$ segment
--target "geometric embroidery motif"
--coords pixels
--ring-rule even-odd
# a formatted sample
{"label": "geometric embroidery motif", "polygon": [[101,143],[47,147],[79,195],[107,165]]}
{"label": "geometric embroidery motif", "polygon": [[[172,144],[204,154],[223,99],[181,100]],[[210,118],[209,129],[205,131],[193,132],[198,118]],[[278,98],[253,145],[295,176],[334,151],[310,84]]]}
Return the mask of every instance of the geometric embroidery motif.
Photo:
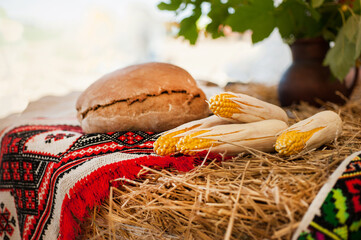
{"label": "geometric embroidery motif", "polygon": [[320,239],[344,239],[361,240],[361,160],[361,155],[354,157],[347,166],[345,171],[338,179],[324,201],[320,209],[320,215],[315,215],[313,219],[309,224],[308,228],[309,232],[304,232],[296,239],[300,240],[313,239],[319,240]]}
{"label": "geometric embroidery motif", "polygon": [[7,207],[2,202],[0,210],[0,239],[9,239],[17,230],[24,239],[41,239],[52,220],[51,216],[54,206],[58,189],[57,184],[63,176],[84,163],[90,158],[117,152],[144,156],[153,153],[153,144],[157,136],[155,133],[134,131],[104,133],[84,134],[79,126],[65,125],[24,125],[11,130],[1,138],[0,165],[0,190],[11,190],[17,214],[17,223]]}
{"label": "geometric embroidery motif", "polygon": [[5,207],[4,203],[1,202],[0,205],[0,237],[3,237],[4,240],[10,239],[14,232],[14,228],[16,227],[16,222],[14,216],[11,216],[9,210],[6,208]]}

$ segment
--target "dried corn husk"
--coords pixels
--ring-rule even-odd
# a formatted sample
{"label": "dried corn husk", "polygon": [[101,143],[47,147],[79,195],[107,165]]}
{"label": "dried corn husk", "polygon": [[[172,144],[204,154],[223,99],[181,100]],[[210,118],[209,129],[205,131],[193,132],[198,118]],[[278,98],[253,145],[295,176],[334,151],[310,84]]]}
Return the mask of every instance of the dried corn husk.
{"label": "dried corn husk", "polygon": [[258,99],[244,94],[227,92],[213,96],[209,101],[209,107],[212,112],[216,115],[223,118],[233,122],[242,122],[240,123],[248,122],[252,122],[270,119],[277,119],[288,123],[288,117],[285,111],[281,108],[275,105]]}
{"label": "dried corn husk", "polygon": [[275,147],[276,151],[284,155],[293,155],[299,153],[303,151],[314,149],[319,147],[334,140],[341,134],[342,130],[342,121],[340,117],[335,112],[331,111],[323,111],[293,125],[280,134],[280,135],[277,139]]}
{"label": "dried corn husk", "polygon": [[180,134],[179,136],[183,136],[176,145],[177,152],[178,151],[185,154],[194,154],[201,151],[208,150],[212,152],[224,153],[228,155],[233,155],[253,149],[266,152],[270,152],[274,150],[274,145],[277,138],[277,134],[287,128],[287,124],[282,121],[273,119],[271,120],[265,120],[251,123],[239,124],[230,124],[218,125],[208,128],[199,128],[189,133]]}
{"label": "dried corn husk", "polygon": [[189,133],[197,129],[202,128],[207,128],[218,125],[227,123],[227,121],[216,116],[212,114],[212,116],[202,119],[194,121],[189,122],[171,130],[165,132],[158,138],[154,144],[154,152],[159,155],[170,155],[178,152],[176,148],[176,144],[181,138],[180,134]]}

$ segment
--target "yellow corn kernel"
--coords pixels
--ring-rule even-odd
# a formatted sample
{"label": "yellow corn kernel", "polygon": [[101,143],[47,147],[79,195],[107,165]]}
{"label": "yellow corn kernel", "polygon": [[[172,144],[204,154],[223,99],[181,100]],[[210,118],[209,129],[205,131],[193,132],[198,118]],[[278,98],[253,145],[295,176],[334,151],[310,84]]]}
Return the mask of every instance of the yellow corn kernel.
{"label": "yellow corn kernel", "polygon": [[208,150],[214,153],[219,153],[229,155],[235,155],[242,152],[246,152],[251,149],[267,152],[274,151],[274,145],[277,139],[276,134],[287,129],[287,124],[280,120],[271,119],[273,120],[267,120],[250,123],[238,124],[228,124],[218,125],[207,128],[201,128],[188,132],[188,134],[183,134],[183,137],[179,141],[176,146],[178,152],[191,155],[201,151]]}
{"label": "yellow corn kernel", "polygon": [[176,143],[179,141],[180,137],[176,137],[176,135],[186,132],[186,131],[190,129],[183,129],[178,131],[172,132],[168,134],[163,135],[156,140],[153,145],[154,152],[159,155],[162,156],[173,154],[177,152],[176,149]]}
{"label": "yellow corn kernel", "polygon": [[159,155],[163,156],[166,155],[170,155],[178,152],[176,148],[176,143],[186,134],[191,133],[198,128],[206,128],[211,127],[217,125],[226,123],[227,121],[213,115],[209,117],[189,122],[179,126],[164,133],[157,139],[153,145],[154,152]]}
{"label": "yellow corn kernel", "polygon": [[260,121],[270,119],[276,119],[281,120],[287,123],[288,119],[286,112],[281,108],[275,105],[261,100],[245,94],[237,93],[224,92],[216,95],[210,98],[208,102],[210,110],[217,116],[231,122],[240,123],[246,123]]}
{"label": "yellow corn kernel", "polygon": [[293,155],[299,153],[303,150],[305,149],[307,141],[317,132],[324,128],[325,127],[319,127],[308,131],[302,132],[298,130],[288,131],[283,132],[277,139],[276,141],[275,148],[276,151],[283,155],[287,155],[288,156]]}
{"label": "yellow corn kernel", "polygon": [[236,113],[242,113],[242,112],[239,105],[231,100],[230,98],[235,98],[236,96],[232,94],[228,93],[221,93],[210,98],[209,103],[209,107],[212,112],[219,117],[230,118]]}
{"label": "yellow corn kernel", "polygon": [[210,148],[212,145],[215,146],[219,145],[216,140],[208,138],[207,139],[203,138],[197,138],[198,135],[209,132],[209,130],[201,130],[196,132],[195,132],[185,136],[179,140],[179,141],[176,145],[177,151],[184,154],[192,155],[199,151],[205,150]]}

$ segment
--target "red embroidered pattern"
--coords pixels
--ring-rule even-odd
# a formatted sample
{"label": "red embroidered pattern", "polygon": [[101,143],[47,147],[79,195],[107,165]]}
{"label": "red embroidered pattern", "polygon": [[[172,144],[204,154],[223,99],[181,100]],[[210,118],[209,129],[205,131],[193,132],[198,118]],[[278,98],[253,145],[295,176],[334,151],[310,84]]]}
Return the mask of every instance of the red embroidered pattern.
{"label": "red embroidered pattern", "polygon": [[[9,214],[4,203],[1,209],[2,224],[0,228],[0,234],[10,238],[14,227],[19,228],[22,239],[44,239],[47,231],[60,228],[60,232],[50,237],[62,239],[74,239],[80,230],[77,222],[87,217],[87,208],[91,208],[99,203],[109,195],[110,180],[121,177],[132,179],[136,178],[142,166],[155,167],[173,167],[182,171],[187,171],[193,168],[195,161],[199,162],[204,159],[184,156],[180,157],[164,157],[156,156],[153,152],[153,144],[157,135],[151,132],[113,132],[105,134],[83,134],[80,126],[60,125],[32,125],[14,128],[5,134],[1,140],[0,167],[0,190],[11,190],[16,209],[16,213]],[[84,177],[69,187],[66,194],[59,189],[59,184],[66,175],[73,174],[75,179],[78,169],[82,169],[81,173]],[[57,201],[61,201],[61,214],[55,214],[56,205]],[[15,223],[14,216],[17,216],[17,226]],[[122,153],[116,158],[111,156]],[[59,220],[55,222],[57,216]]]}

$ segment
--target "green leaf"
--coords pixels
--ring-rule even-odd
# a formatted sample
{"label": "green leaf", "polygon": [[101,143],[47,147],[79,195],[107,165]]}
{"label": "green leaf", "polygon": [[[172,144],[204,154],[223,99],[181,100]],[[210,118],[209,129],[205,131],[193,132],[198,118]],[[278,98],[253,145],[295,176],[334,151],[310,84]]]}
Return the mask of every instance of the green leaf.
{"label": "green leaf", "polygon": [[178,35],[186,37],[185,38],[186,40],[187,38],[192,45],[193,45],[196,43],[198,36],[198,30],[196,24],[196,22],[193,17],[187,17],[189,18],[184,18],[180,23],[180,29],[178,33]]}
{"label": "green leaf", "polygon": [[[310,12],[311,16],[310,17],[317,21],[319,21],[321,18],[321,14],[315,9],[311,7],[307,4],[306,5],[306,9]],[[306,14],[307,16],[307,13]]]}
{"label": "green leaf", "polygon": [[336,39],[334,47],[329,50],[324,61],[324,65],[329,65],[333,75],[342,81],[349,71],[351,67],[355,66],[355,57],[354,59],[356,49],[356,45],[348,40],[342,28]]}
{"label": "green leaf", "polygon": [[343,31],[345,35],[348,39],[351,42],[356,43],[357,32],[357,28],[359,24],[360,16],[354,15],[355,16],[350,16],[343,27],[342,31]]}
{"label": "green leaf", "polygon": [[230,16],[227,21],[228,25],[232,28],[233,31],[242,32],[249,30],[253,30],[252,39],[253,43],[259,42],[268,37],[276,26],[275,22],[275,18],[273,13],[274,9],[273,0],[255,0],[246,5],[242,5],[235,9],[235,13]]}
{"label": "green leaf", "polygon": [[206,30],[207,32],[211,33],[213,38],[217,38],[221,36],[223,36],[223,32],[219,30],[219,26],[223,24],[228,16],[229,16],[228,9],[229,6],[225,4],[221,3],[221,1],[220,0],[216,0],[212,2],[210,13],[209,11],[208,16],[208,17],[212,20],[210,24],[207,25]]}
{"label": "green leaf", "polygon": [[287,11],[280,11],[276,16],[276,25],[279,30],[280,34],[283,39],[288,39],[292,37],[292,35],[294,35],[295,24],[291,19]]}
{"label": "green leaf", "polygon": [[312,0],[311,3],[312,7],[315,8],[316,8],[322,5],[324,1],[325,0]]}
{"label": "green leaf", "polygon": [[321,31],[322,27],[320,23],[320,14],[312,8],[305,2],[301,0],[287,0],[289,1],[284,1],[277,7],[275,12],[276,24],[282,37],[287,40],[294,38],[307,38],[316,37]]}
{"label": "green leaf", "polygon": [[175,11],[176,10],[179,8],[182,2],[182,0],[172,0],[168,3],[162,2],[158,4],[158,8],[161,10]]}
{"label": "green leaf", "polygon": [[336,38],[335,44],[333,48],[329,50],[326,56],[325,60],[325,64],[330,66],[332,73],[338,78],[342,80],[347,74],[349,72],[350,68],[354,66],[356,59],[360,56],[361,52],[361,17],[358,15],[353,15],[348,18],[345,24],[340,30]]}
{"label": "green leaf", "polygon": [[192,15],[188,17],[183,19],[180,23],[180,29],[178,33],[179,36],[183,36],[185,39],[189,40],[190,44],[194,45],[196,42],[198,38],[198,34],[197,21],[201,15],[201,10],[200,6],[196,6],[194,10]]}
{"label": "green leaf", "polygon": [[360,56],[361,52],[361,16],[357,15],[353,15],[351,16],[350,16],[343,28],[343,30],[346,36],[350,42],[355,44],[355,46],[356,46],[354,59],[356,59]]}

